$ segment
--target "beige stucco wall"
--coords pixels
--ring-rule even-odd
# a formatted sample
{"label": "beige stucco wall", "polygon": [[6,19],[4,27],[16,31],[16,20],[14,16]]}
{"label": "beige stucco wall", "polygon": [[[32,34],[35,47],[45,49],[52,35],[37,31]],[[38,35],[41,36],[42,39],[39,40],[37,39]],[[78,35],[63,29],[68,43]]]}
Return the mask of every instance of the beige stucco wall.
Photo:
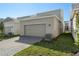
{"label": "beige stucco wall", "polygon": [[73,24],[72,27],[72,34],[74,39],[76,39],[76,16],[74,16],[72,23]]}
{"label": "beige stucco wall", "polygon": [[72,22],[71,27],[72,31],[72,35],[75,41],[77,41],[77,34],[76,30],[77,32],[76,23],[76,15],[75,15],[78,11],[79,13],[79,3],[73,3],[72,6],[72,19],[71,24]]}
{"label": "beige stucco wall", "polygon": [[6,27],[8,27],[12,26],[13,27],[11,31],[11,32],[15,34],[15,35],[20,33],[20,22],[15,20],[11,20],[11,21],[4,22],[4,31],[6,35],[8,32],[7,30],[6,32]]}
{"label": "beige stucco wall", "polygon": [[16,21],[14,22],[15,28],[14,32],[15,30],[15,34],[20,34],[20,21]]}
{"label": "beige stucco wall", "polygon": [[60,20],[62,23],[61,28],[64,28],[62,30],[63,30],[62,32],[64,32],[64,30],[65,29],[64,26],[64,21],[63,14],[63,10],[61,9],[56,9],[58,10],[53,10],[44,12],[38,13],[35,15],[23,17],[19,17],[18,19],[23,21],[26,20],[28,21],[28,18],[30,20],[34,19],[38,18],[36,19],[49,16],[57,16],[58,20]]}
{"label": "beige stucco wall", "polygon": [[52,25],[54,26],[52,26],[53,32],[52,33],[54,37],[57,37],[60,33],[60,29],[59,29],[61,25],[59,25],[59,22],[55,17],[53,21],[52,19],[53,23]]}
{"label": "beige stucco wall", "polygon": [[10,21],[8,22],[4,22],[4,31],[6,35],[9,31],[8,32],[6,27],[11,27],[12,26],[13,27],[12,32],[13,34],[14,32],[14,21]]}
{"label": "beige stucco wall", "polygon": [[[53,38],[59,35],[60,34],[59,31],[59,26],[60,28],[58,21],[59,20],[55,17],[49,17],[45,18],[42,18],[38,19],[40,18],[36,19],[26,20],[21,21],[23,20],[20,21],[20,30],[21,28],[20,34],[23,35],[24,35],[24,25],[39,24],[46,24],[46,34],[49,33],[51,33],[53,37]],[[51,24],[51,26],[48,25]],[[25,19],[27,19],[26,17]],[[62,29],[63,29],[63,28],[62,27]]]}
{"label": "beige stucco wall", "polygon": [[40,13],[37,14],[37,16],[45,16],[56,15],[59,19],[60,17],[60,21],[63,21],[63,10],[61,9],[56,9],[58,10],[53,10]]}
{"label": "beige stucco wall", "polygon": [[61,27],[63,28],[63,33],[65,29],[64,25],[64,21],[63,18],[64,20],[63,15],[63,10],[61,9],[56,9],[58,10],[53,10],[45,12],[39,13],[36,15],[41,17],[46,16],[56,15],[62,23]]}

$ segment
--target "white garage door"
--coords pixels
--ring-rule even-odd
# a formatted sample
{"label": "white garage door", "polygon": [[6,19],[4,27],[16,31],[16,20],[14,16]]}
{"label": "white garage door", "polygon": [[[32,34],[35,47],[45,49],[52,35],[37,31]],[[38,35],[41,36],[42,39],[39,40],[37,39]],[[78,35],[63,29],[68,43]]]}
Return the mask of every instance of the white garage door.
{"label": "white garage door", "polygon": [[46,32],[46,25],[44,24],[36,24],[32,25],[25,25],[24,28],[24,33],[25,35],[34,36],[44,36]]}

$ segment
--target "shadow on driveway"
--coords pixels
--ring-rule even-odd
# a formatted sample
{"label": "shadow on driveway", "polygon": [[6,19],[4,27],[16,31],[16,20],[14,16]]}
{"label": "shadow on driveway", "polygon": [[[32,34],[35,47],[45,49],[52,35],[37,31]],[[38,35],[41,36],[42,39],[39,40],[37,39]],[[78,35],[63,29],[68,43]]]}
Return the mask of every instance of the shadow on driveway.
{"label": "shadow on driveway", "polygon": [[17,42],[28,44],[32,44],[38,42],[40,42],[42,39],[42,37],[30,36],[20,36],[19,40],[14,41]]}

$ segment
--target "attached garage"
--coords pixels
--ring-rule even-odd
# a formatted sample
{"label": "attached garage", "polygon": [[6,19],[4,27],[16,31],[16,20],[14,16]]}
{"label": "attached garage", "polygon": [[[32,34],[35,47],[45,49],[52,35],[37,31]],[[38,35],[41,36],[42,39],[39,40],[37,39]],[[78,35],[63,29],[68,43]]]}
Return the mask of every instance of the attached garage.
{"label": "attached garage", "polygon": [[34,24],[30,25],[24,25],[24,35],[31,36],[41,36],[41,37],[45,35],[46,33],[46,25],[44,24]]}
{"label": "attached garage", "polygon": [[[18,18],[20,21],[20,32],[21,36],[36,36],[43,37],[47,34],[51,34],[53,39],[54,38],[56,37],[63,32],[63,21],[64,23],[61,13],[62,15],[61,10],[57,10],[55,11],[50,11],[45,13],[41,13],[33,16],[22,17]],[[61,28],[61,29],[60,30],[60,28]]]}
{"label": "attached garage", "polygon": [[[58,18],[55,17],[57,16],[47,16],[49,17],[40,18],[36,19],[38,18],[34,19],[21,20],[20,25],[21,32],[20,30],[20,32],[23,37],[23,35],[26,36],[36,36],[43,37],[47,34],[51,34],[53,38],[57,37],[59,34],[63,32],[63,31],[60,30],[61,25],[59,25],[60,23],[58,19]],[[62,23],[62,22],[61,21],[61,23]],[[62,29],[62,28],[61,27],[61,29]],[[60,31],[61,31],[61,32],[60,33]]]}

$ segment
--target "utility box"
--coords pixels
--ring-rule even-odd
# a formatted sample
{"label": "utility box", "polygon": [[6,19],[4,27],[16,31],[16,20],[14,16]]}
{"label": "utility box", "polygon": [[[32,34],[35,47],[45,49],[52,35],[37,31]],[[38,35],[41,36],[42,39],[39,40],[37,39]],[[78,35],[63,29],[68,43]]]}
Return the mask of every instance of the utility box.
{"label": "utility box", "polygon": [[44,38],[46,41],[51,41],[52,39],[52,34],[46,34]]}

